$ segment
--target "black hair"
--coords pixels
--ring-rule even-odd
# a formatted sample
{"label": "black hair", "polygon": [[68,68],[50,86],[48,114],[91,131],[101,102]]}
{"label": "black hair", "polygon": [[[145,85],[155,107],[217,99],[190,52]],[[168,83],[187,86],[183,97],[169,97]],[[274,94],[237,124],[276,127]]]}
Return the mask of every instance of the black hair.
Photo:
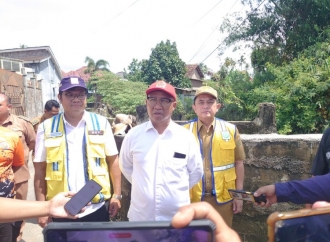
{"label": "black hair", "polygon": [[55,100],[48,100],[45,105],[45,110],[50,111],[54,108],[52,107],[59,108],[60,106],[60,104]]}

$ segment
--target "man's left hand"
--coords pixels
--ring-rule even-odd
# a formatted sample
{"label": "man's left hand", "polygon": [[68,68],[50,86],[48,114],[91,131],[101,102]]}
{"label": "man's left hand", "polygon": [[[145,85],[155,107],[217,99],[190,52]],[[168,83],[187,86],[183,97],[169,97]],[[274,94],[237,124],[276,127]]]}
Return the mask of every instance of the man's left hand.
{"label": "man's left hand", "polygon": [[243,200],[234,199],[233,202],[233,210],[234,214],[237,214],[241,212],[243,207]]}
{"label": "man's left hand", "polygon": [[115,198],[111,198],[110,203],[109,210],[109,214],[111,218],[115,217],[116,216],[118,212],[121,207],[121,204],[119,199]]}

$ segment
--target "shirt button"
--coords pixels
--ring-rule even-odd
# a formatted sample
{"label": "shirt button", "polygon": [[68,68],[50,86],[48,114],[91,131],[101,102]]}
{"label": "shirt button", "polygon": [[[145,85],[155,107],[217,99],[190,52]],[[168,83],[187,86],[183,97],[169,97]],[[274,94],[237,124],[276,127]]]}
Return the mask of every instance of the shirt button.
{"label": "shirt button", "polygon": [[209,168],[206,168],[207,171],[209,171]]}

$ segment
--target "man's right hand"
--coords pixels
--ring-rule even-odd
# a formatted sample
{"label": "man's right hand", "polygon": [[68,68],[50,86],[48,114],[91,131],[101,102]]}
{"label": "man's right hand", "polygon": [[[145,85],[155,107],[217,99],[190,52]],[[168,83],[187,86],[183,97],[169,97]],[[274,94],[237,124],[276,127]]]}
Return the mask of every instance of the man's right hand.
{"label": "man's right hand", "polygon": [[38,220],[39,226],[43,228],[47,226],[47,225],[51,220],[51,218],[47,216],[43,217],[39,217]]}
{"label": "man's right hand", "polygon": [[271,206],[273,204],[277,202],[277,198],[275,190],[275,185],[269,185],[259,188],[253,195],[256,197],[258,197],[263,194],[267,197],[266,198],[267,202],[265,204],[264,202],[258,203],[253,203],[257,206],[259,206],[267,208]]}

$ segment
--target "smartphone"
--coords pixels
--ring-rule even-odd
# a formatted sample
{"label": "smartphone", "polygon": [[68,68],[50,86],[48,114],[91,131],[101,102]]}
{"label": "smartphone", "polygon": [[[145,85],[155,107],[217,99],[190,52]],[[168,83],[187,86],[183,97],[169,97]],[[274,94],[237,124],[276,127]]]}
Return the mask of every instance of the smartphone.
{"label": "smartphone", "polygon": [[279,241],[277,242],[300,241],[317,242],[330,241],[330,208],[328,207],[326,208],[308,209],[304,209],[292,211],[280,212],[275,212],[270,215],[267,220],[268,228],[268,238],[270,242]]}
{"label": "smartphone", "polygon": [[93,180],[89,180],[68,202],[64,205],[64,207],[68,213],[69,212],[71,215],[75,215],[79,213],[83,207],[87,205],[93,198],[96,195],[102,190],[102,188],[98,183]]}
{"label": "smartphone", "polygon": [[263,195],[263,194],[258,197],[254,197],[253,194],[254,192],[243,191],[241,190],[228,189],[228,191],[230,195],[233,199],[238,199],[247,201],[260,203],[263,202],[267,203],[265,195]]}
{"label": "smartphone", "polygon": [[148,221],[130,222],[126,221],[110,222],[93,222],[71,223],[67,222],[55,223],[49,223],[43,231],[45,242],[66,242],[64,241],[71,242],[77,241],[92,242],[96,241],[101,242],[106,242],[110,241],[117,242],[148,241],[148,242],[171,241],[175,242],[179,241],[184,242],[191,242],[195,241],[212,242],[214,241],[214,235],[215,225],[210,220],[202,219],[200,220],[194,220],[186,227],[178,229],[172,227],[170,221]]}

